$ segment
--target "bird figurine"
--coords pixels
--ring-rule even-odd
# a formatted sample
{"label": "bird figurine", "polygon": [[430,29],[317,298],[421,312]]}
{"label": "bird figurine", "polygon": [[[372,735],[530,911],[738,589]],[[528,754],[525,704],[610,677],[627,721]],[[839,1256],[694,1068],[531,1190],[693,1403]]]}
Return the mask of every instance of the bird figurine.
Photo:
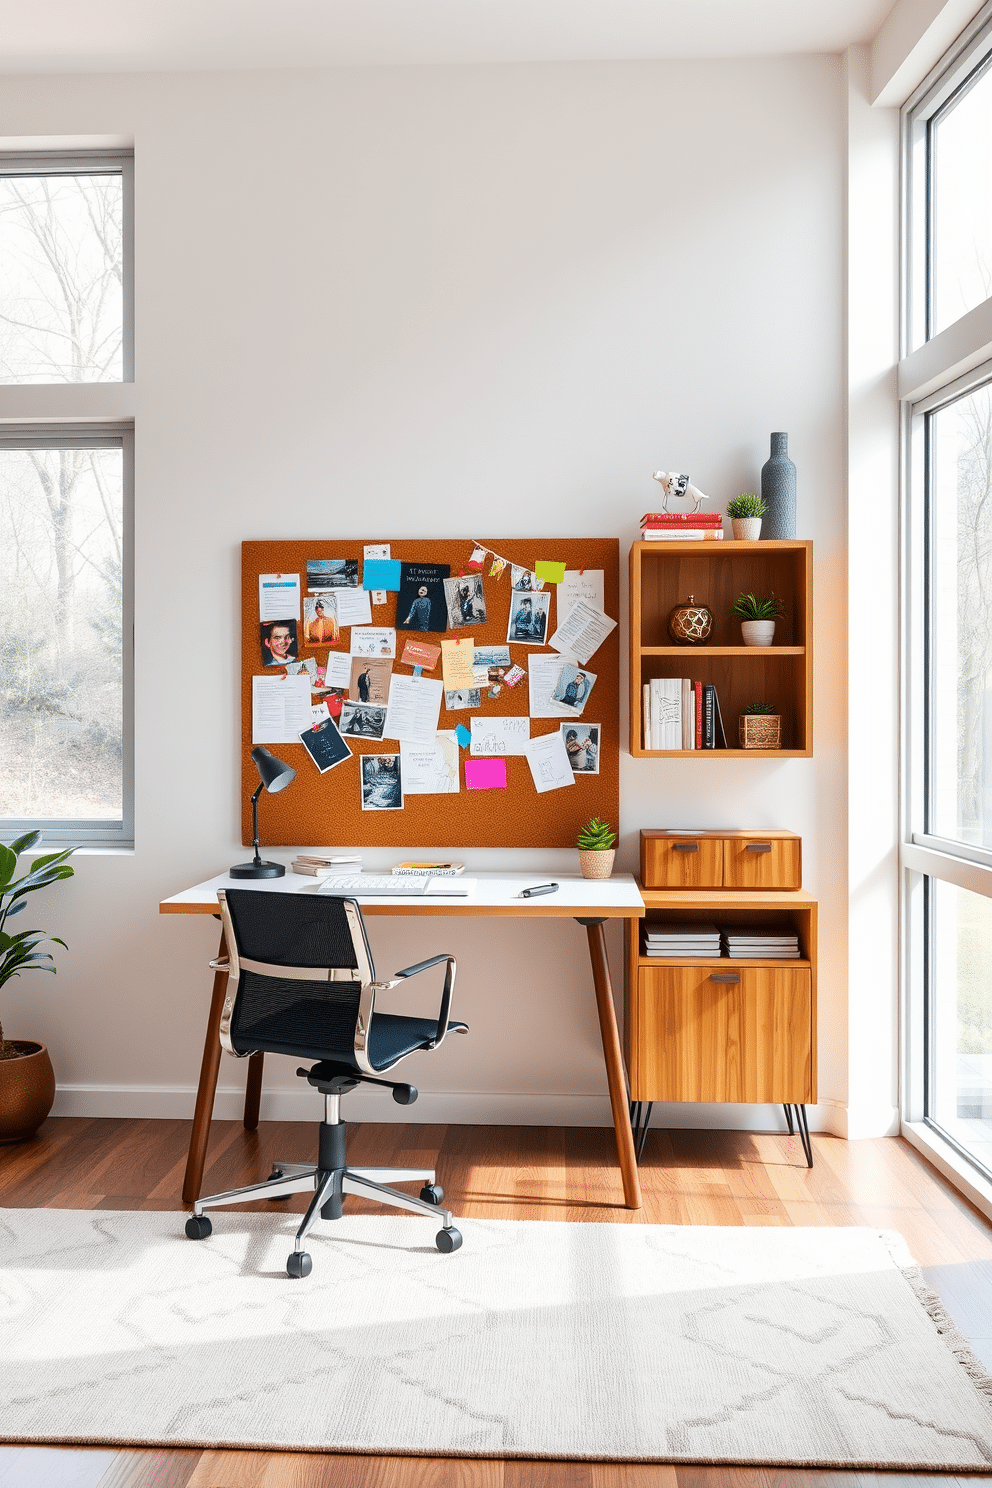
{"label": "bird figurine", "polygon": [[664,494],[663,511],[667,512],[671,510],[668,504],[670,499],[691,499],[693,503],[690,514],[694,514],[699,511],[701,502],[709,497],[692,484],[688,475],[674,472],[655,471],[652,477],[661,484]]}

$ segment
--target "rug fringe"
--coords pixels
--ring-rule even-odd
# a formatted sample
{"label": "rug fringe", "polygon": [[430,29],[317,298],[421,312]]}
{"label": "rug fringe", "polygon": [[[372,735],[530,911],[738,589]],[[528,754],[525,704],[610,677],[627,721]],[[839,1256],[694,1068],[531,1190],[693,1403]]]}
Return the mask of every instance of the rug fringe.
{"label": "rug fringe", "polygon": [[950,1314],[942,1300],[926,1281],[922,1269],[914,1262],[907,1264],[907,1249],[904,1237],[897,1232],[879,1231],[880,1235],[905,1279],[934,1325],[939,1336],[957,1361],[962,1366],[975,1388],[992,1406],[992,1376],[978,1357]]}

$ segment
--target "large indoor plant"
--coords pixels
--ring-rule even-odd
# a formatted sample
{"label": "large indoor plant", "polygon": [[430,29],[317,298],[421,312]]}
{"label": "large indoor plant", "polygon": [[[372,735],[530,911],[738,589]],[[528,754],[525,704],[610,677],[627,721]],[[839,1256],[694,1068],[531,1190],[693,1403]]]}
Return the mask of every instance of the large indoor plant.
{"label": "large indoor plant", "polygon": [[[14,977],[29,970],[57,971],[51,953],[39,948],[47,939],[64,947],[64,942],[39,930],[10,931],[9,922],[25,908],[25,895],[54,882],[73,876],[74,869],[66,862],[74,847],[34,859],[28,873],[15,880],[18,855],[31,851],[42,838],[37,830],[18,839],[9,846],[0,845],[0,990]],[[55,1077],[45,1045],[32,1041],[6,1039],[0,1024],[0,1143],[16,1142],[34,1134],[51,1110],[55,1094]]]}

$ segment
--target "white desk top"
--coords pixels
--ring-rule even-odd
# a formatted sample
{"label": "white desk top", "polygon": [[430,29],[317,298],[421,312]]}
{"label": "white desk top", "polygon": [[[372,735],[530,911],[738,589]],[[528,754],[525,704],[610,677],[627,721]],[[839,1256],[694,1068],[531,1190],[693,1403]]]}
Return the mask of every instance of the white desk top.
{"label": "white desk top", "polygon": [[[525,916],[550,917],[633,918],[644,915],[644,904],[633,876],[622,872],[604,881],[587,880],[578,875],[536,871],[514,873],[470,871],[465,875],[476,880],[476,889],[464,898],[435,898],[418,895],[377,897],[357,895],[364,914],[404,914],[442,916]],[[217,912],[217,889],[246,888],[261,892],[317,893],[319,881],[288,870],[284,878],[256,880],[235,880],[223,873],[161,901],[160,914],[212,914]],[[522,888],[553,881],[560,885],[557,892],[526,899],[520,898]]]}

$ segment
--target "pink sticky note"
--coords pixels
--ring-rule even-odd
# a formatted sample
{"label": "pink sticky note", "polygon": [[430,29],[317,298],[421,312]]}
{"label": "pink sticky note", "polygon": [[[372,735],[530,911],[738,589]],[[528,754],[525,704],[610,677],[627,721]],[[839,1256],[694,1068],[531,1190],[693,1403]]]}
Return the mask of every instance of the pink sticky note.
{"label": "pink sticky note", "polygon": [[506,788],[506,761],[502,758],[484,758],[465,760],[465,776],[466,788],[470,790],[475,789]]}

